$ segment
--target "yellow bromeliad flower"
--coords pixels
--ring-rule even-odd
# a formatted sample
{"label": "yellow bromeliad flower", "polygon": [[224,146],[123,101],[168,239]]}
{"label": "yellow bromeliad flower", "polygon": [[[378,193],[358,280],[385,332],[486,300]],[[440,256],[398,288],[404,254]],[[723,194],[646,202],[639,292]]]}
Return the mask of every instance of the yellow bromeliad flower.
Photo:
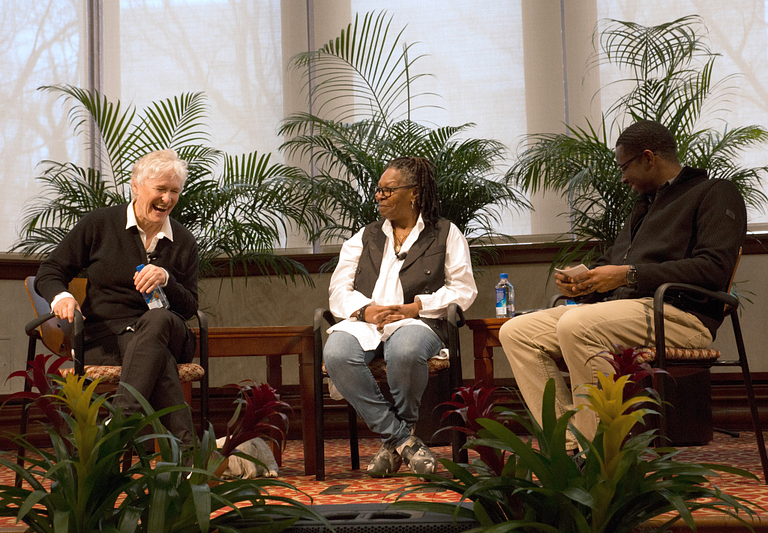
{"label": "yellow bromeliad flower", "polygon": [[647,409],[638,409],[627,412],[634,405],[645,402],[655,402],[651,397],[643,395],[634,396],[625,402],[623,398],[624,388],[630,376],[622,376],[614,381],[614,377],[599,372],[598,377],[600,387],[589,384],[582,385],[588,391],[584,396],[589,402],[584,406],[594,411],[600,416],[600,423],[603,429],[603,444],[602,457],[598,454],[601,464],[602,474],[607,479],[612,478],[621,459],[625,452],[621,449],[625,439],[634,425],[642,420],[644,416],[651,411]]}
{"label": "yellow bromeliad flower", "polygon": [[91,457],[98,435],[99,428],[98,421],[99,409],[106,400],[106,397],[97,398],[94,402],[94,392],[100,380],[96,379],[84,389],[85,377],[79,377],[73,373],[68,374],[59,394],[60,399],[70,410],[76,426],[73,430],[73,435],[79,454],[80,462],[86,467],[90,466]]}

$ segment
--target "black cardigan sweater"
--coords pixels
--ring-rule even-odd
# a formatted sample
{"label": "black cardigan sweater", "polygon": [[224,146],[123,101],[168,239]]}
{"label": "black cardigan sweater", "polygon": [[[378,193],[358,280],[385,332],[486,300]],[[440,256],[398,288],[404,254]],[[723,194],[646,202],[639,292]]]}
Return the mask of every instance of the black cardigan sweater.
{"label": "black cardigan sweater", "polygon": [[[692,284],[711,290],[726,290],[737,261],[738,251],[746,237],[746,208],[743,198],[734,184],[728,180],[708,178],[705,170],[684,167],[672,184],[659,190],[652,204],[645,195],[639,198],[612,247],[591,266],[632,264],[637,267],[638,286],[634,289],[624,286],[607,293],[593,293],[578,300],[587,303],[601,300],[637,298],[653,296],[656,289],[665,282],[679,282]],[[723,320],[723,304],[671,296],[670,303],[697,316],[713,335]]]}
{"label": "black cardigan sweater", "polygon": [[[81,309],[85,318],[85,338],[87,342],[110,332],[118,333],[148,310],[144,297],[135,289],[133,278],[137,265],[148,263],[146,252],[136,227],[126,229],[128,206],[124,204],[96,210],[84,216],[40,266],[35,282],[36,291],[50,303],[57,294],[68,290],[68,282],[85,269],[88,277],[86,297]],[[177,221],[170,219],[174,240],[160,239],[155,250],[151,263],[164,268],[169,274],[168,284],[163,288],[169,301],[171,310],[187,319],[195,314],[198,306],[197,280],[198,262],[198,248],[194,236]]]}

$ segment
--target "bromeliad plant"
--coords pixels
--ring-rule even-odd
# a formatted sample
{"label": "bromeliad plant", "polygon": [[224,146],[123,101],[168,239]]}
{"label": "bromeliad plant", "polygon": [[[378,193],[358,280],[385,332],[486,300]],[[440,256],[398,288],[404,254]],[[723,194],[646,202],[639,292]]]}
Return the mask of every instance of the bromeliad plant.
{"label": "bromeliad plant", "polygon": [[[630,377],[622,375],[618,380],[600,374],[599,386],[588,387],[586,408],[596,412],[601,420],[596,437],[590,442],[569,423],[576,411],[572,410],[557,418],[555,408],[555,388],[553,379],[547,383],[544,391],[541,426],[528,411],[529,419],[512,412],[508,416],[522,424],[532,435],[526,442],[499,421],[486,418],[475,421],[482,427],[466,446],[471,449],[484,446],[509,454],[500,473],[489,471],[484,463],[468,465],[441,459],[441,463],[456,479],[446,479],[437,475],[426,476],[430,482],[412,490],[436,489],[451,490],[463,495],[461,502],[472,501],[472,507],[443,503],[397,501],[395,507],[434,511],[477,520],[482,527],[476,531],[505,531],[604,533],[629,533],[650,520],[670,512],[674,514],[654,531],[662,531],[681,518],[689,527],[694,528],[692,512],[701,509],[709,509],[729,516],[751,529],[743,517],[754,518],[755,512],[749,502],[723,493],[706,479],[721,471],[757,480],[756,476],[743,470],[721,465],[684,463],[674,460],[676,451],[668,449],[650,449],[654,430],[631,436],[630,429],[652,411],[647,408],[632,408],[639,404],[653,402],[652,397],[641,394],[624,401],[624,390]],[[578,439],[582,449],[583,465],[578,467],[566,445],[566,431],[571,431]]]}
{"label": "bromeliad plant", "polygon": [[[52,451],[35,447],[22,434],[12,439],[30,453],[25,467],[0,456],[0,464],[21,476],[25,486],[0,485],[0,516],[14,517],[28,526],[30,531],[42,533],[79,533],[105,531],[126,533],[201,532],[215,531],[235,533],[237,523],[246,522],[250,531],[282,531],[304,516],[329,524],[309,507],[289,498],[268,494],[268,487],[293,488],[290,484],[272,479],[236,480],[216,485],[214,473],[222,458],[216,452],[215,438],[211,428],[188,451],[162,426],[160,418],[178,406],[154,412],[146,400],[137,395],[144,411],[127,417],[111,403],[108,395],[96,395],[97,379],[91,383],[70,373],[63,381],[51,373],[61,364],[55,359],[46,370],[47,378],[41,381],[39,362],[35,372],[25,373],[26,378],[42,385],[43,389],[23,395],[47,407],[44,411],[52,423],[46,427],[52,443]],[[160,452],[149,456],[144,450],[144,442],[155,438]],[[130,453],[137,453],[137,460],[123,469],[123,458]],[[226,511],[212,519],[212,513]]]}
{"label": "bromeliad plant", "polygon": [[652,354],[646,348],[626,348],[616,344],[614,351],[603,351],[592,357],[602,358],[614,368],[613,378],[616,382],[623,376],[628,376],[628,380],[623,388],[625,401],[641,394],[647,394],[659,402],[659,395],[655,386],[643,387],[646,378],[654,378],[658,374],[670,374],[665,370],[651,366],[647,361],[653,358]]}
{"label": "bromeliad plant", "polygon": [[[256,383],[249,381],[234,386],[240,387],[240,393],[236,402],[237,406],[235,412],[227,424],[226,433],[226,439],[221,449],[222,455],[227,456],[233,453],[240,444],[256,437],[269,436],[276,441],[283,450],[288,429],[288,416],[280,409],[290,409],[290,405],[278,399],[276,395],[276,390],[266,383]],[[278,438],[272,437],[273,434],[277,434]]]}
{"label": "bromeliad plant", "polygon": [[[444,422],[453,415],[457,415],[463,420],[463,425],[442,427],[435,435],[445,431],[458,431],[464,433],[469,439],[477,439],[484,428],[479,421],[485,419],[498,420],[499,415],[508,411],[500,404],[504,401],[500,398],[494,398],[494,394],[500,388],[492,387],[474,386],[476,387],[460,387],[453,395],[451,401],[440,404],[442,406],[448,406],[456,408],[444,411],[440,421]],[[474,466],[483,468],[494,475],[501,475],[504,464],[505,451],[487,446],[478,445],[471,448],[480,455],[479,462]]]}

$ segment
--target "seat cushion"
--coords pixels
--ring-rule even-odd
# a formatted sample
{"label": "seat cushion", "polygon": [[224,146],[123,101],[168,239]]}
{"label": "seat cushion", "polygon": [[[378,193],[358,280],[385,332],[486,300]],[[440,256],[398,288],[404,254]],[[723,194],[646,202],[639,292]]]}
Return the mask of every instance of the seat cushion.
{"label": "seat cushion", "polygon": [[[103,383],[108,383],[117,384],[120,382],[121,370],[121,366],[86,365],[84,370],[86,375],[90,378],[95,379],[100,378]],[[204,370],[199,364],[192,363],[178,365],[180,383],[194,382],[201,379],[204,374]],[[74,368],[66,368],[60,370],[61,375],[65,376],[74,372]]]}
{"label": "seat cushion", "polygon": [[[707,348],[703,349],[676,348],[666,347],[666,357],[668,361],[696,361],[704,363],[713,362],[720,358],[721,351]],[[655,361],[656,351],[655,347],[646,347],[643,354],[640,358],[640,362],[651,362]]]}

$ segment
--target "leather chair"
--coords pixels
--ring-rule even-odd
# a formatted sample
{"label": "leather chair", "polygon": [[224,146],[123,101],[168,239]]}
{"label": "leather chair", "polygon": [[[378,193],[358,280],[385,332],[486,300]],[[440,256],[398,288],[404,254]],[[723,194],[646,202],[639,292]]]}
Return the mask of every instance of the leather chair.
{"label": "leather chair", "polygon": [[[62,376],[72,372],[94,378],[101,378],[103,383],[118,385],[120,380],[121,366],[86,365],[83,351],[83,317],[77,310],[73,323],[55,318],[47,301],[37,293],[34,287],[35,276],[25,278],[25,284],[37,318],[28,323],[24,329],[29,337],[27,363],[33,362],[37,349],[36,344],[39,339],[51,352],[67,357],[74,357],[74,368],[61,369]],[[208,427],[209,414],[208,333],[207,316],[198,309],[196,318],[199,324],[200,354],[199,363],[179,364],[179,376],[187,403],[191,405],[192,382],[200,381],[200,421],[202,430]],[[77,278],[70,283],[69,291],[81,305],[84,299],[87,279]],[[25,403],[22,409],[20,428],[20,434],[26,433],[28,422],[28,410]],[[25,384],[25,391],[31,390],[28,380]]]}
{"label": "leather chair", "polygon": [[[316,479],[322,482],[325,478],[324,433],[323,379],[327,377],[323,365],[323,336],[324,326],[336,324],[336,319],[327,309],[319,308],[314,313],[314,329],[315,343],[314,358],[315,378],[314,389],[315,393],[316,461],[317,466]],[[428,361],[430,379],[439,375],[447,373],[450,386],[445,392],[444,401],[449,401],[452,393],[463,384],[460,354],[460,348],[458,328],[464,326],[465,320],[462,309],[455,303],[449,306],[447,311],[449,356],[448,360],[433,358]],[[357,414],[353,407],[348,404],[348,413],[352,470],[360,469],[357,427]],[[465,434],[453,431],[451,437],[453,461],[467,463],[467,451],[462,449],[465,442]],[[383,358],[375,358],[369,366],[377,382],[386,382],[386,367]]]}

